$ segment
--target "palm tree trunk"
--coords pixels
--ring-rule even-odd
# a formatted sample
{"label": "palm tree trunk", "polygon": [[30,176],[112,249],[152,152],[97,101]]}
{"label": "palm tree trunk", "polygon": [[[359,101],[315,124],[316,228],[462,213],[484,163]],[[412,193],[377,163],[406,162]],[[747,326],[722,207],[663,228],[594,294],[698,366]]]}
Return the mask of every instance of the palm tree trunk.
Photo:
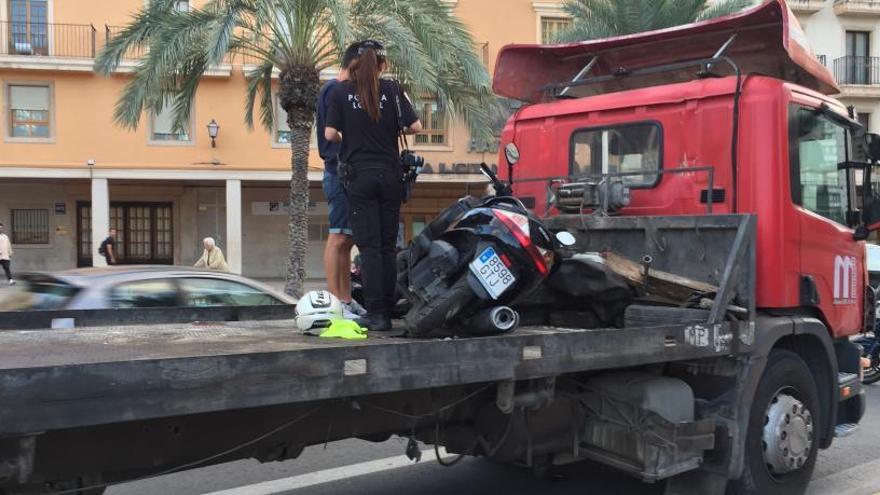
{"label": "palm tree trunk", "polygon": [[288,256],[286,279],[284,292],[298,299],[302,294],[306,273],[305,267],[306,263],[308,232],[308,218],[307,214],[309,197],[308,162],[311,123],[308,128],[304,129],[299,125],[290,125],[291,133],[291,146],[292,156],[291,161],[292,173],[289,191]]}
{"label": "palm tree trunk", "polygon": [[314,122],[319,79],[317,71],[312,67],[295,67],[280,74],[279,89],[280,103],[287,113],[287,122],[291,132],[291,163],[292,171],[289,194],[288,255],[284,293],[298,298],[302,295],[306,272],[306,263],[308,232],[308,212],[309,192],[308,165],[310,136]]}

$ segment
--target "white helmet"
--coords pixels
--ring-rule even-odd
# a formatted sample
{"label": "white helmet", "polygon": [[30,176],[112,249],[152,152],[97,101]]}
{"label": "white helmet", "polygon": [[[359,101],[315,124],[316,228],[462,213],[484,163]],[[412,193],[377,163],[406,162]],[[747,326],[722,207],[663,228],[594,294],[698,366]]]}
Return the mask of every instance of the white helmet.
{"label": "white helmet", "polygon": [[323,290],[307,292],[298,302],[296,306],[296,319],[297,327],[305,333],[318,335],[321,331],[329,326],[332,318],[343,318],[343,310],[341,302],[333,295],[329,291]]}

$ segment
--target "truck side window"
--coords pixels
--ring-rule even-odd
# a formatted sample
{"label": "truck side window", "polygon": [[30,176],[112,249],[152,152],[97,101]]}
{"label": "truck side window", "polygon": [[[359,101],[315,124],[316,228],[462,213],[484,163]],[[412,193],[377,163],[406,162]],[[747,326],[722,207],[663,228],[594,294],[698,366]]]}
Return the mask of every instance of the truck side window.
{"label": "truck side window", "polygon": [[798,106],[793,106],[790,121],[790,150],[792,196],[794,203],[812,212],[846,226],[846,214],[848,206],[847,171],[838,169],[838,163],[845,161],[845,130],[814,110]]}
{"label": "truck side window", "polygon": [[575,177],[596,176],[603,174],[645,172],[644,174],[628,175],[621,178],[631,187],[650,187],[656,184],[659,174],[646,173],[660,170],[662,129],[658,123],[651,122],[575,131],[572,136],[570,164],[570,174]]}

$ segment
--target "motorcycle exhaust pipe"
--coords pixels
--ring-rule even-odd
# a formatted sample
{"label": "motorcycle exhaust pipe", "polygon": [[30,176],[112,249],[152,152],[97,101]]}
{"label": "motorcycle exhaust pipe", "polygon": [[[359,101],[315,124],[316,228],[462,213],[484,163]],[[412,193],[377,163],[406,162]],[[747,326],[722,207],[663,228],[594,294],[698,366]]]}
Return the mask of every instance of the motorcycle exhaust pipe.
{"label": "motorcycle exhaust pipe", "polygon": [[506,306],[498,306],[483,310],[471,317],[468,322],[466,328],[469,335],[479,336],[498,335],[512,332],[516,329],[519,323],[519,314],[514,310]]}

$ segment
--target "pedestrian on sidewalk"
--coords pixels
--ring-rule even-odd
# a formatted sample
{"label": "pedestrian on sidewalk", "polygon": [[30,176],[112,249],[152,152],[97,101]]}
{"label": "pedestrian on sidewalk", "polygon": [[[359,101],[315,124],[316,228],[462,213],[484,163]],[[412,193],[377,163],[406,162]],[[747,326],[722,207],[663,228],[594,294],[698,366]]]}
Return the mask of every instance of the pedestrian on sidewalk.
{"label": "pedestrian on sidewalk", "polygon": [[195,263],[194,267],[201,268],[205,268],[209,270],[224,272],[228,272],[229,268],[222,251],[216,244],[215,240],[211,237],[207,237],[203,239],[204,250],[200,259]]}
{"label": "pedestrian on sidewalk", "polygon": [[338,174],[338,157],[341,144],[328,141],[324,135],[324,129],[330,93],[336,85],[349,79],[349,66],[356,57],[359,45],[355,42],[345,50],[338,76],[325,83],[319,92],[316,116],[317,124],[316,128],[319,153],[324,162],[323,191],[327,200],[329,212],[329,233],[325,247],[323,260],[327,281],[328,291],[340,300],[347,315],[364,316],[366,311],[351,295],[351,251],[354,244],[349,219],[349,205]]}
{"label": "pedestrian on sidewalk", "polygon": [[0,263],[7,278],[9,285],[14,285],[15,281],[12,276],[11,269],[11,261],[13,253],[11,241],[5,231],[4,225],[0,222]]}
{"label": "pedestrian on sidewalk", "polygon": [[398,236],[399,215],[403,192],[402,171],[398,146],[398,133],[413,134],[421,130],[421,125],[409,100],[403,95],[398,82],[379,78],[386,65],[386,51],[381,43],[367,39],[359,44],[357,57],[349,67],[349,80],[338,83],[331,91],[324,130],[327,141],[341,143],[340,164],[347,171],[341,176],[346,188],[350,210],[350,220],[354,240],[360,251],[362,284],[367,314],[358,324],[371,330],[389,330],[391,326],[390,318],[395,304],[396,268],[395,247]]}
{"label": "pedestrian on sidewalk", "polygon": [[115,238],[117,233],[116,228],[109,228],[108,237],[103,240],[98,249],[99,254],[104,255],[107,266],[116,265]]}

